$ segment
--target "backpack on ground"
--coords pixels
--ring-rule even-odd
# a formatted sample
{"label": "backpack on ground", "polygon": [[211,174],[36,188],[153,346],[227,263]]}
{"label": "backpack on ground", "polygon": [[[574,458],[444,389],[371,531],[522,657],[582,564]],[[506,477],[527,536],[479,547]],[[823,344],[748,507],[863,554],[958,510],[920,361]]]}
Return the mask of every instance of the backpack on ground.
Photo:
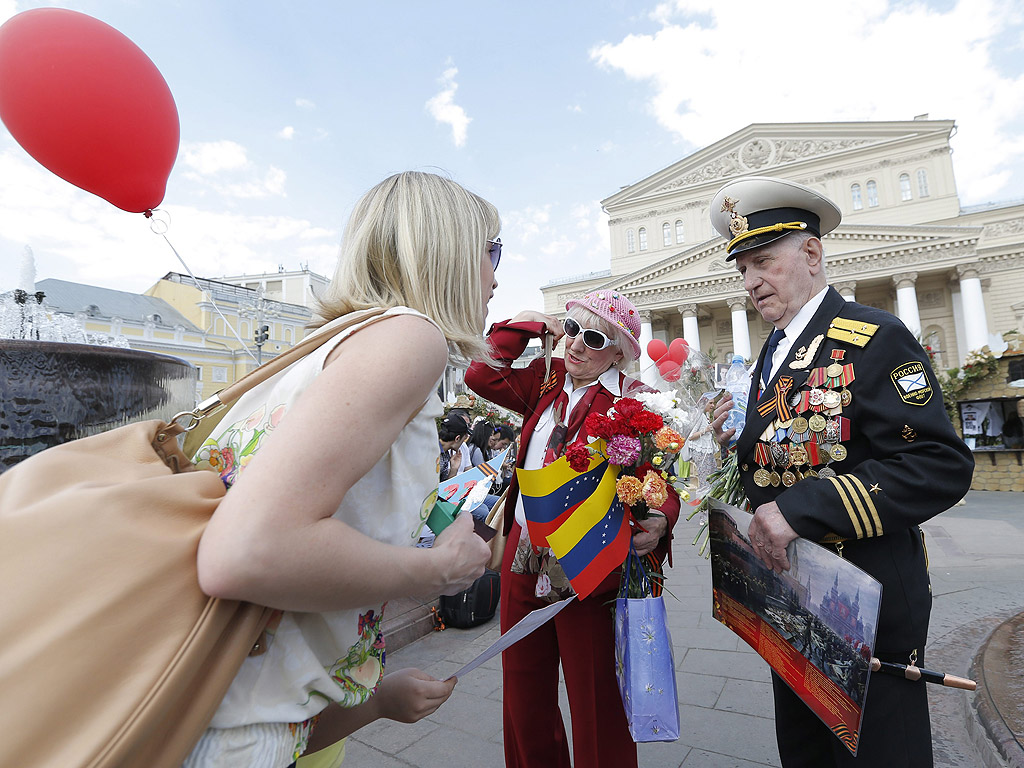
{"label": "backpack on ground", "polygon": [[500,575],[497,571],[487,570],[469,588],[455,595],[450,596],[444,595],[439,598],[439,613],[445,625],[458,628],[470,628],[489,621],[495,614],[500,594]]}

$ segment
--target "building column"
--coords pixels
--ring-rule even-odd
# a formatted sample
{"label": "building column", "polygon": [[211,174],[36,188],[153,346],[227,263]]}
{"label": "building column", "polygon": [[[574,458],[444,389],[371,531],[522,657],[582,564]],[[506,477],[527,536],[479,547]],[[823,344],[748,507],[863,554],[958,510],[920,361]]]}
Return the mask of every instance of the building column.
{"label": "building column", "polygon": [[[951,280],[950,286],[953,310],[955,337],[957,348],[956,366],[962,366],[966,357],[966,340],[963,311],[963,305],[960,287],[958,280]],[[953,367],[953,359],[951,355],[947,359],[947,367]]]}
{"label": "building column", "polygon": [[849,302],[855,302],[855,295],[856,281],[846,281],[832,284],[833,287]]}
{"label": "building column", "polygon": [[751,360],[751,349],[749,331],[746,312],[747,296],[726,298],[731,312],[732,337],[734,354],[742,355],[745,360]]}
{"label": "building column", "polygon": [[920,337],[922,330],[916,293],[915,283],[918,275],[915,271],[893,275],[892,280],[896,288],[897,310],[897,315],[904,324],[915,336]]}
{"label": "building column", "polygon": [[965,332],[966,353],[980,349],[988,343],[989,335],[986,312],[979,270],[977,265],[957,265],[957,272],[959,277]]}
{"label": "building column", "polygon": [[678,309],[683,318],[683,336],[690,348],[698,350],[701,350],[697,315],[698,305],[695,303],[680,305]]}
{"label": "building column", "polygon": [[639,369],[642,374],[653,365],[654,361],[648,356],[647,347],[649,342],[653,340],[652,312],[647,310],[641,310],[638,312],[641,324],[641,331],[639,340],[640,348]]}

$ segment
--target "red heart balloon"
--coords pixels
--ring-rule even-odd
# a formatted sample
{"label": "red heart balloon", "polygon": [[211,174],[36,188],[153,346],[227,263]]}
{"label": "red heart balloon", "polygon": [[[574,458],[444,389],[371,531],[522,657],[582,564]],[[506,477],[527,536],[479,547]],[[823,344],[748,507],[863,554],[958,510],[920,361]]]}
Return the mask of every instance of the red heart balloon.
{"label": "red heart balloon", "polygon": [[681,373],[681,366],[670,359],[665,359],[657,365],[661,375],[666,381],[673,382],[679,380]]}
{"label": "red heart balloon", "polygon": [[668,348],[665,342],[659,339],[654,339],[648,342],[647,349],[648,356],[655,362],[662,360],[668,353]]}
{"label": "red heart balloon", "polygon": [[677,338],[672,340],[668,352],[670,359],[681,366],[684,363],[689,355],[689,348],[688,343],[683,339]]}
{"label": "red heart balloon", "polygon": [[36,160],[57,175],[129,212],[144,212],[159,205],[165,193],[167,179],[175,161],[179,143],[179,117],[170,90],[154,63],[128,38],[110,26],[88,15],[61,8],[41,8],[18,13],[0,27],[0,118],[18,143]]}

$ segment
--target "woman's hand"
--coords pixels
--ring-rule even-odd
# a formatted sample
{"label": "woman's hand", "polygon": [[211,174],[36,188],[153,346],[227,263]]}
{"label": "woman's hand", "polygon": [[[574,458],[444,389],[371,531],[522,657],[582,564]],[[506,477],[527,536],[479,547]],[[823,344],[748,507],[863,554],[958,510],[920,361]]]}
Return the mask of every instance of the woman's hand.
{"label": "woman's hand", "polygon": [[472,516],[463,511],[436,539],[432,548],[423,551],[431,554],[434,558],[437,566],[433,580],[427,577],[420,593],[432,599],[441,594],[454,594],[467,588],[484,573],[485,567],[491,556],[490,548],[475,532]]}
{"label": "woman's hand", "polygon": [[655,549],[660,539],[668,532],[668,522],[666,517],[659,515],[653,515],[640,522],[644,530],[637,528],[634,533],[632,540],[638,556],[644,556]]}
{"label": "woman's hand", "polygon": [[565,335],[562,321],[553,316],[532,310],[525,310],[516,315],[510,322],[514,323],[531,322],[537,322],[544,323],[548,332],[553,336],[552,343],[557,344],[560,339]]}
{"label": "woman's hand", "polygon": [[401,723],[415,723],[436,711],[450,696],[457,681],[454,677],[447,681],[441,681],[418,669],[408,667],[385,675],[374,697],[378,699],[378,710],[381,716]]}
{"label": "woman's hand", "polygon": [[727,418],[729,412],[733,406],[733,399],[731,394],[727,390],[714,410],[711,423],[717,442],[723,447],[728,447],[736,431],[735,427],[723,432],[722,427]]}
{"label": "woman's hand", "polygon": [[399,722],[414,723],[436,711],[450,696],[457,680],[441,681],[418,669],[409,668],[386,674],[372,697],[362,704],[345,708],[333,703],[323,710],[309,740],[305,754],[310,755],[340,741],[360,728],[381,718],[388,718]]}

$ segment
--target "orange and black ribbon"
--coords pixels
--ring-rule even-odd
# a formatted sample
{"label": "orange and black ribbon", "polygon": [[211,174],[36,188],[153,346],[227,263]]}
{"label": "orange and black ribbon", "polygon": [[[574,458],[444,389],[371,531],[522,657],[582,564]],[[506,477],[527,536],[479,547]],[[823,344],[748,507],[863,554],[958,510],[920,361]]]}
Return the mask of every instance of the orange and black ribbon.
{"label": "orange and black ribbon", "polygon": [[789,421],[792,417],[792,413],[787,400],[788,391],[792,388],[794,380],[792,376],[780,376],[775,385],[775,392],[773,397],[758,406],[758,413],[764,418],[774,410],[777,414],[780,421]]}

